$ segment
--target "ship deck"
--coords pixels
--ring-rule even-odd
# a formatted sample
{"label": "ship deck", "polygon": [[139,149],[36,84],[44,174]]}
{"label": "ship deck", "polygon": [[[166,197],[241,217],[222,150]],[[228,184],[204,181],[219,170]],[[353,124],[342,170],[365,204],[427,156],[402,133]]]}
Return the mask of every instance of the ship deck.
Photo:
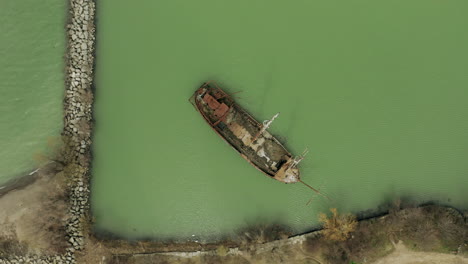
{"label": "ship deck", "polygon": [[[205,118],[221,137],[241,154],[248,161],[263,172],[273,177],[278,170],[291,156],[291,155],[282,145],[277,139],[272,136],[269,132],[265,131],[253,142],[254,137],[261,131],[261,124],[251,116],[220,89],[205,86],[206,90],[205,97],[199,97],[195,96],[196,106]],[[219,110],[223,104],[227,106],[223,111]],[[218,111],[212,109],[214,104]],[[213,103],[213,98],[219,98]]]}

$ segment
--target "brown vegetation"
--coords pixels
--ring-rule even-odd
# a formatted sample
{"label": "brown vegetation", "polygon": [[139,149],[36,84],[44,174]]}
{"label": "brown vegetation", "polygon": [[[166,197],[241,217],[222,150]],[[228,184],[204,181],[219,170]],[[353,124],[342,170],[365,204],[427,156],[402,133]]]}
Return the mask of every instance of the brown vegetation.
{"label": "brown vegetation", "polygon": [[23,243],[19,241],[16,232],[15,228],[13,224],[4,224],[0,225],[2,228],[2,232],[0,235],[0,259],[11,255],[24,255],[27,251],[27,246],[23,241]]}
{"label": "brown vegetation", "polygon": [[435,206],[426,206],[424,207],[411,208],[410,210],[403,210],[396,213],[390,214],[386,217],[385,221],[389,234],[396,239],[403,240],[410,249],[421,251],[435,251],[449,253],[457,252],[457,248],[461,245],[468,243],[468,226],[465,219],[459,215],[461,214],[454,209]]}
{"label": "brown vegetation", "polygon": [[76,152],[70,137],[63,136],[48,138],[45,151],[34,154],[34,160],[39,168],[33,175],[25,176],[33,179],[28,183],[34,183],[19,189],[13,190],[3,196],[0,202],[0,253],[7,255],[43,254],[47,255],[62,254],[68,246],[68,241],[65,225],[68,214],[68,207],[69,199],[67,191],[71,182],[71,175],[81,166],[75,162]]}
{"label": "brown vegetation", "polygon": [[25,253],[32,254],[55,254],[64,253],[68,245],[65,228],[65,220],[67,216],[67,202],[65,179],[63,173],[55,174],[55,168],[53,163],[37,172],[37,180],[31,185],[27,186],[22,189],[12,191],[2,197],[0,201],[0,251],[5,255],[25,255]]}
{"label": "brown vegetation", "polygon": [[[326,219],[332,224],[328,225],[337,230],[340,238],[349,237],[345,240],[333,241],[325,230],[310,236],[303,244],[288,244],[286,240],[280,240],[288,235],[285,230],[277,226],[257,226],[241,231],[239,237],[239,247],[237,253],[231,254],[229,249],[233,244],[204,245],[196,244],[183,246],[158,244],[150,241],[132,242],[117,240],[104,241],[91,237],[86,251],[78,253],[78,260],[84,263],[99,263],[105,259],[104,263],[127,263],[131,264],[162,263],[170,264],[177,263],[197,264],[202,263],[249,263],[256,264],[279,263],[338,263],[368,263],[394,252],[394,242],[401,241],[409,248],[420,250],[429,250],[437,252],[456,252],[463,255],[467,229],[464,218],[457,212],[449,208],[434,206],[426,206],[421,208],[393,209],[387,216],[356,222],[353,216],[345,215],[339,215],[337,211],[332,210],[332,215]],[[208,251],[195,257],[152,254],[148,252],[175,251],[184,251],[184,249],[190,251]],[[338,222],[345,223],[346,229],[336,227]],[[430,241],[426,241],[426,234],[430,234]],[[344,230],[353,230],[353,232],[344,232]]]}
{"label": "brown vegetation", "polygon": [[323,234],[326,239],[333,241],[343,241],[347,240],[355,229],[357,225],[356,217],[349,214],[345,214],[339,215],[336,208],[332,208],[329,210],[333,213],[329,219],[326,214],[322,213],[319,214],[319,221],[323,223]]}
{"label": "brown vegetation", "polygon": [[46,147],[44,151],[35,153],[33,157],[39,168],[44,166],[52,162],[54,162],[62,166],[66,166],[68,164],[72,163],[72,161],[75,157],[75,154],[71,138],[67,136],[62,136],[58,137],[52,137],[48,138]]}
{"label": "brown vegetation", "polygon": [[92,105],[94,97],[93,92],[87,89],[84,89],[80,91],[79,96],[80,100],[79,101],[87,105]]}
{"label": "brown vegetation", "polygon": [[438,206],[426,206],[422,207],[403,209],[395,208],[386,216],[358,222],[355,230],[350,238],[346,241],[332,242],[324,236],[317,239],[308,239],[306,245],[307,251],[319,251],[327,263],[350,263],[352,260],[359,263],[372,261],[391,253],[394,249],[394,243],[401,240],[410,249],[421,251],[430,251],[434,252],[466,254],[468,257],[468,252],[463,250],[466,246],[467,242],[468,228],[464,218],[456,211],[452,209]]}
{"label": "brown vegetation", "polygon": [[258,225],[254,225],[250,227],[239,232],[240,235],[236,238],[240,248],[247,248],[252,245],[261,244],[272,241],[276,240],[285,239],[291,235],[292,233],[288,231],[285,227],[278,225]]}
{"label": "brown vegetation", "polygon": [[[189,257],[182,257],[166,255],[153,254],[149,255],[122,256],[113,256],[111,260],[107,263],[118,264],[151,264],[155,263],[162,264],[223,264],[248,264],[255,263],[246,260],[241,256],[223,256],[225,257],[214,255],[201,255],[188,258]],[[274,263],[280,263],[278,262],[271,262]]]}
{"label": "brown vegetation", "polygon": [[92,129],[90,122],[84,119],[80,119],[76,124],[75,126],[77,129],[78,135],[80,135],[80,137],[85,138],[89,137],[90,134]]}
{"label": "brown vegetation", "polygon": [[[304,244],[291,245],[277,240],[287,238],[290,233],[279,226],[254,226],[240,232],[237,242],[232,242],[207,244],[189,243],[181,244],[146,241],[133,242],[115,239],[103,240],[96,238],[92,232],[92,218],[86,213],[82,220],[85,239],[85,250],[75,252],[78,263],[188,263],[192,264],[203,263],[330,263],[371,262],[394,251],[394,242],[401,241],[410,249],[414,250],[464,254],[468,251],[467,244],[468,231],[466,221],[457,211],[449,208],[435,206],[401,209],[398,203],[386,216],[358,222],[352,215],[340,215],[336,209],[331,209],[331,217],[320,214],[320,219],[325,225],[319,236],[310,236]],[[76,155],[78,146],[65,136],[59,139],[49,139],[47,152],[37,156],[39,160],[50,168],[46,177],[42,177],[39,181],[43,185],[39,191],[24,190],[24,195],[36,202],[26,201],[27,205],[38,206],[29,209],[28,216],[16,217],[22,221],[6,221],[0,230],[11,228],[11,232],[0,232],[0,257],[13,254],[24,255],[40,249],[42,253],[54,254],[63,252],[68,245],[64,228],[67,198],[66,191],[70,182],[70,176],[77,171],[82,171],[89,166],[89,155]],[[157,254],[146,254],[152,252],[212,250],[210,252],[190,258]],[[240,246],[237,254],[229,254],[229,248]],[[32,225],[36,229],[29,229]]]}

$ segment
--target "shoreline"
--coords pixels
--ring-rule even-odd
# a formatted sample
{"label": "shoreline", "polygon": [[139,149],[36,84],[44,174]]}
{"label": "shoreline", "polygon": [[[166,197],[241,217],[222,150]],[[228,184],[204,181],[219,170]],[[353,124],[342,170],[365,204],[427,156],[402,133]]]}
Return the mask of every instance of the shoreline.
{"label": "shoreline", "polygon": [[[239,261],[245,259],[249,260],[258,256],[262,259],[270,259],[270,255],[279,260],[285,258],[294,257],[320,259],[320,263],[348,263],[352,260],[361,263],[362,259],[373,262],[378,260],[398,250],[397,244],[404,245],[412,252],[432,252],[440,257],[449,256],[468,261],[468,243],[463,242],[464,234],[468,234],[467,221],[468,211],[461,212],[453,208],[434,205],[424,205],[420,207],[396,208],[382,216],[359,221],[357,230],[353,233],[353,237],[345,241],[332,242],[325,238],[321,230],[300,235],[292,236],[288,238],[250,244],[242,244],[232,247],[221,243],[213,245],[202,245],[198,248],[184,248],[184,250],[158,248],[151,251],[141,249],[147,244],[138,244],[133,246],[134,252],[125,247],[120,243],[114,241],[120,248],[116,254],[114,250],[112,256],[117,263],[126,263],[125,261],[141,259],[143,264],[160,261],[166,263],[191,263],[192,259],[201,259],[201,263],[219,263],[220,259],[227,260],[234,258],[240,262],[228,262],[230,263],[251,263]],[[447,251],[447,242],[447,238],[440,234],[441,230],[451,233],[455,230],[440,228],[438,219],[442,220],[442,226],[446,225],[447,221],[451,223],[458,223],[456,228],[461,228],[461,232],[454,232],[458,235],[456,247],[451,247],[454,251]],[[419,229],[408,234],[391,234],[393,228],[401,228],[410,230]],[[434,236],[434,232],[440,235],[426,241],[428,235]],[[346,259],[340,259],[340,254],[347,254]],[[430,219],[430,224],[420,221]],[[385,232],[378,234],[380,232],[385,229]],[[269,261],[265,263],[277,263]],[[122,250],[123,246],[127,251]]]}
{"label": "shoreline", "polygon": [[[202,245],[210,246],[220,244],[228,244],[233,246],[237,246],[237,242],[232,239],[226,239],[224,235],[212,241],[208,240],[205,242],[196,242],[188,239],[190,238],[170,238],[166,239],[150,238],[143,237],[130,239],[107,231],[94,231],[90,234],[96,239],[106,243],[111,243],[117,241],[122,241],[130,243],[149,242],[154,245],[167,246],[167,244],[173,244],[176,246],[190,247],[194,244],[198,246]],[[468,221],[468,210],[455,207],[435,201],[428,201],[419,203],[408,202],[403,205],[401,210],[408,210],[428,207],[433,206],[446,209],[455,212]],[[375,211],[371,210],[370,214],[362,214],[368,210],[358,212],[354,215],[362,215],[356,219],[359,222],[370,221],[382,218],[384,218],[389,215],[394,208],[390,202],[379,206],[387,209],[383,211]],[[304,236],[319,234],[323,229],[321,225],[315,226],[306,231],[296,233],[288,232],[288,226],[280,224],[272,224],[267,227],[277,227],[280,234],[289,234],[286,239],[293,239]],[[234,234],[241,234],[251,229],[252,226],[247,226],[234,231]],[[270,242],[276,241],[280,239],[269,241]]]}
{"label": "shoreline", "polygon": [[20,190],[32,184],[40,177],[40,172],[49,170],[53,162],[49,162],[49,163],[34,169],[30,172],[27,175],[23,174],[20,176],[15,177],[5,182],[4,184],[0,185],[0,198],[4,195],[5,195],[11,191],[16,190]]}
{"label": "shoreline", "polygon": [[[99,234],[93,230],[93,224],[90,201],[90,172],[92,164],[92,135],[94,123],[93,108],[93,100],[95,89],[94,82],[96,35],[95,15],[96,9],[96,0],[69,0],[67,8],[68,15],[66,24],[65,89],[63,104],[63,117],[64,125],[62,136],[67,139],[66,149],[67,161],[63,171],[67,180],[66,190],[68,197],[67,212],[68,217],[63,223],[66,234],[67,246],[64,254],[49,256],[11,256],[7,259],[0,258],[0,264],[21,262],[26,263],[66,263],[77,263],[77,259],[84,260],[91,256],[98,260],[104,256],[111,258],[121,258],[135,257],[143,255],[169,255],[183,258],[204,255],[244,256],[249,250],[257,252],[270,253],[282,248],[295,247],[301,247],[310,240],[317,240],[321,235],[321,227],[314,227],[309,231],[285,237],[280,234],[273,240],[260,242],[254,241],[244,245],[240,242],[235,242],[227,239],[212,243],[204,243],[190,242],[176,243],[170,240],[162,242],[154,240],[135,240],[121,239],[111,234],[105,235]],[[34,172],[10,181],[0,188],[0,199],[11,191],[22,189],[37,182],[38,174],[36,169]],[[390,207],[387,203],[387,211],[381,212],[382,207],[364,211],[358,213],[360,224],[380,220],[390,216]],[[468,215],[466,211],[436,203],[438,207],[448,211],[454,210],[466,221]],[[422,208],[432,202],[425,202],[414,208]],[[227,248],[225,253],[221,253],[220,247]]]}
{"label": "shoreline", "polygon": [[[93,123],[92,109],[93,97],[92,85],[94,76],[95,20],[95,0],[69,0],[66,9],[67,15],[65,29],[66,46],[64,78],[63,123],[64,127],[61,135],[65,145],[62,155],[64,166],[62,171],[66,180],[66,191],[68,200],[67,209],[64,213],[68,216],[63,224],[67,246],[64,254],[52,256],[41,255],[23,256],[10,256],[6,259],[0,258],[0,264],[21,262],[26,263],[76,263],[75,251],[84,249],[84,236],[83,231],[87,231],[87,223],[90,219],[89,210],[89,173],[91,154],[91,134]],[[6,193],[21,187],[32,186],[35,180],[34,173],[31,177],[25,176],[15,182],[9,183],[9,187],[4,187],[2,193]]]}
{"label": "shoreline", "polygon": [[35,182],[37,179],[36,174],[37,176],[37,169],[35,170],[29,174],[21,176],[16,177],[6,182],[1,186],[0,187],[0,198],[5,195],[14,190],[22,189]]}

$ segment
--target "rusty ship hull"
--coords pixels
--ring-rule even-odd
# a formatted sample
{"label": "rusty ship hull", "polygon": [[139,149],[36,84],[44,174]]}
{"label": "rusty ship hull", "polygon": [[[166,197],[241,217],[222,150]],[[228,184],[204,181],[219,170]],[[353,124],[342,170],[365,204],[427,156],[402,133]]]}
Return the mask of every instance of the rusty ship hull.
{"label": "rusty ship hull", "polygon": [[276,138],[263,128],[265,124],[259,122],[240,106],[236,103],[232,97],[216,85],[211,84],[207,82],[197,89],[190,99],[190,101],[214,131],[231,146],[246,160],[261,172],[270,177],[281,182],[290,183],[301,181],[299,175],[299,170],[297,167],[297,161],[285,147]]}

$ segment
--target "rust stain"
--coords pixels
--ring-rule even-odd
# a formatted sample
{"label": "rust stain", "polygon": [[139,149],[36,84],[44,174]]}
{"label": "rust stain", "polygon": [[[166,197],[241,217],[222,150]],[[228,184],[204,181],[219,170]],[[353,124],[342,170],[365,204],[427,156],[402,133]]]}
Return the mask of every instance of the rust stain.
{"label": "rust stain", "polygon": [[[256,168],[267,175],[277,180],[287,183],[299,181],[299,171],[293,161],[292,155],[284,147],[279,141],[266,131],[261,131],[262,125],[243,109],[236,105],[232,98],[219,88],[210,86],[207,82],[197,90],[192,98],[194,104],[197,109],[218,135],[231,145],[245,159]],[[254,143],[253,140],[256,133],[260,134]],[[223,121],[224,126],[217,126]],[[241,142],[232,139],[237,138]]]}
{"label": "rust stain", "polygon": [[214,97],[207,93],[203,98],[203,102],[204,100],[212,110],[215,110],[219,108],[220,104]]}
{"label": "rust stain", "polygon": [[222,103],[221,103],[217,109],[215,110],[214,115],[218,118],[224,117],[229,109],[229,108],[226,104]]}

